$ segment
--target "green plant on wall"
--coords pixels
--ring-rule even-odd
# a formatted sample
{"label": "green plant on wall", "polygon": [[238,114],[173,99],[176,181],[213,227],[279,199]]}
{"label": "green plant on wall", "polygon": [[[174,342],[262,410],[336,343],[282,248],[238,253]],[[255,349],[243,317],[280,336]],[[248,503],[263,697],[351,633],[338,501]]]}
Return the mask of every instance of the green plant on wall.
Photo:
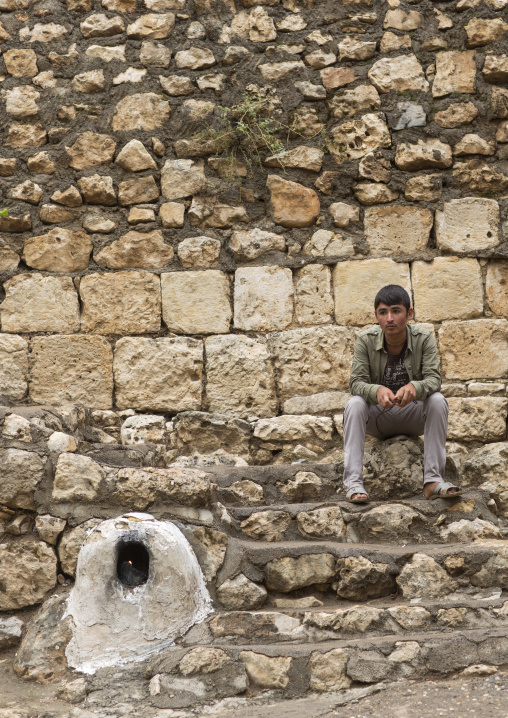
{"label": "green plant on wall", "polygon": [[289,128],[274,117],[275,106],[271,98],[255,94],[244,93],[242,101],[231,107],[218,106],[218,120],[217,127],[207,129],[191,138],[191,142],[198,144],[204,149],[221,158],[220,174],[228,180],[240,174],[239,167],[243,166],[249,169],[262,166],[263,161],[269,156],[281,154],[288,148]]}
{"label": "green plant on wall", "polygon": [[4,208],[5,209],[0,210],[0,216],[4,217],[8,215],[8,209]]}

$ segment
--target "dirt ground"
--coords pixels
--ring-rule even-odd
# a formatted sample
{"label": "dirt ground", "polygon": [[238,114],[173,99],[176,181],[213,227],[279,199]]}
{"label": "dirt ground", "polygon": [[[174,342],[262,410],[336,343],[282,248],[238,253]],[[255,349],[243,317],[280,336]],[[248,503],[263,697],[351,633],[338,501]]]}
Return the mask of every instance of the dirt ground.
{"label": "dirt ground", "polygon": [[210,705],[182,710],[160,710],[148,706],[145,701],[127,700],[120,705],[115,701],[95,702],[92,693],[84,702],[74,706],[56,697],[61,684],[40,685],[36,683],[20,681],[12,671],[12,656],[0,659],[0,718],[303,718],[434,718],[442,716],[457,718],[508,718],[508,668],[490,676],[459,676],[439,681],[395,683],[351,689],[340,694],[318,695],[296,700],[277,702],[268,694],[252,698],[232,698]]}

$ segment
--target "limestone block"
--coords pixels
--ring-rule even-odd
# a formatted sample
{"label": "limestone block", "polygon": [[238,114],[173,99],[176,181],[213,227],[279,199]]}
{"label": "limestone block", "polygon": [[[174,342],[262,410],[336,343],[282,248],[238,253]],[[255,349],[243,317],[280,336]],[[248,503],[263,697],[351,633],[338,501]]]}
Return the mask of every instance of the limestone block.
{"label": "limestone block", "polygon": [[392,671],[393,665],[379,650],[357,650],[349,659],[347,667],[347,674],[355,681],[366,683],[375,683],[387,679]]}
{"label": "limestone block", "polygon": [[421,23],[422,17],[420,13],[414,10],[406,11],[399,8],[391,9],[386,12],[383,23],[383,28],[392,28],[404,31],[409,31],[417,29]]}
{"label": "limestone block", "polygon": [[321,69],[335,63],[337,59],[337,57],[334,53],[330,52],[326,52],[325,50],[319,49],[309,53],[305,56],[305,60],[310,67],[314,69]]}
{"label": "limestone block", "polygon": [[391,137],[383,113],[369,113],[356,120],[349,120],[334,128],[330,133],[332,142],[329,147],[330,153],[338,164],[358,159],[379,148],[387,148],[391,146]]}
{"label": "limestone block", "polygon": [[178,69],[187,69],[192,70],[205,69],[211,67],[216,64],[216,60],[211,50],[196,47],[192,47],[188,49],[176,52],[175,59]]}
{"label": "limestone block", "polygon": [[145,510],[150,503],[159,502],[181,505],[188,508],[208,506],[210,494],[210,482],[205,473],[193,468],[171,467],[166,469],[150,468],[141,469],[133,468],[121,468],[116,475],[109,475],[111,497],[113,501],[125,506],[139,510]]}
{"label": "limestone block", "polygon": [[484,161],[479,158],[462,162],[455,162],[452,174],[454,184],[460,188],[466,193],[479,193],[498,194],[504,192],[508,187],[508,177],[504,174],[495,170],[494,166],[489,165]]}
{"label": "limestone block", "polygon": [[273,221],[285,227],[308,227],[314,224],[319,214],[320,208],[320,201],[315,191],[295,182],[289,181],[275,175],[269,175],[267,179],[267,186],[271,193],[272,213]]}
{"label": "limestone block", "polygon": [[508,399],[500,397],[483,396],[472,398],[449,398],[448,402],[450,409],[448,431],[448,439],[462,441],[500,441],[506,437],[506,423]]}
{"label": "limestone block", "polygon": [[149,443],[158,444],[164,444],[166,435],[165,428],[165,417],[157,415],[135,415],[127,418],[123,423],[121,427],[121,439],[124,446]]}
{"label": "limestone block", "polygon": [[127,26],[126,32],[127,36],[138,40],[147,38],[154,39],[166,39],[173,29],[175,24],[175,15],[172,13],[148,13],[140,17],[131,24]]}
{"label": "limestone block", "polygon": [[293,286],[291,270],[275,266],[264,267],[246,267],[238,269],[235,274],[234,299],[234,324],[235,328],[251,331],[271,331],[285,328],[292,322],[293,314]]}
{"label": "limestone block", "polygon": [[0,396],[4,396],[13,401],[19,401],[25,396],[28,386],[27,382],[28,368],[28,343],[20,336],[3,333],[0,336]]}
{"label": "limestone block", "polygon": [[177,255],[183,267],[188,268],[203,268],[214,267],[218,265],[221,246],[220,240],[205,236],[199,237],[191,237],[180,242],[177,249]]}
{"label": "limestone block", "polygon": [[506,463],[508,456],[508,445],[505,441],[498,443],[489,443],[470,452],[463,465],[463,474],[461,478],[466,486],[479,486],[491,492],[503,517],[508,517],[508,482],[506,472]]}
{"label": "limestone block", "polygon": [[491,311],[496,315],[508,318],[508,263],[502,260],[497,261],[492,261],[487,265],[486,292],[487,297]]}
{"label": "limestone block", "polygon": [[126,45],[113,46],[91,45],[87,47],[85,54],[87,57],[96,58],[108,63],[116,60],[122,62],[126,61],[125,55]]}
{"label": "limestone block", "polygon": [[415,317],[417,321],[433,322],[449,319],[470,319],[480,316],[483,311],[483,291],[480,265],[476,259],[451,257],[437,257],[430,262],[414,262],[412,266],[412,282],[414,297]]}
{"label": "limestone block", "polygon": [[88,457],[72,453],[62,453],[58,458],[52,492],[53,499],[57,501],[90,501],[96,498],[99,487],[105,476],[105,472],[99,464]]}
{"label": "limestone block", "polygon": [[116,195],[113,184],[113,179],[109,176],[99,174],[80,178],[77,182],[80,190],[88,204],[96,204],[110,206],[116,205],[117,201]]}
{"label": "limestone block", "polygon": [[478,110],[472,102],[468,102],[464,103],[455,103],[449,106],[446,110],[442,110],[436,113],[434,120],[437,124],[444,128],[456,128],[462,125],[471,123],[475,119],[478,114]]}
{"label": "limestone block", "polygon": [[[174,428],[177,445],[181,447],[185,447],[202,454],[208,454],[220,448],[227,449],[237,455],[249,455],[249,443],[251,435],[251,428],[249,422],[232,418],[225,414],[214,414],[207,412],[182,412],[174,419]],[[247,482],[245,489],[248,493],[249,485],[256,486],[251,482]],[[256,504],[255,493],[248,498]]]}
{"label": "limestone block", "polygon": [[12,509],[35,510],[34,494],[36,489],[45,476],[46,463],[37,453],[16,449],[1,449],[0,454],[0,503]]}
{"label": "limestone block", "polygon": [[334,68],[331,67],[320,70],[321,79],[324,86],[327,90],[332,90],[354,82],[358,78],[354,69],[355,68],[347,67]]}
{"label": "limestone block", "polygon": [[201,271],[162,273],[161,278],[162,302],[163,319],[169,330],[177,333],[188,334],[219,334],[229,332],[232,314],[230,298],[230,288],[228,276],[223,272],[216,270]]}
{"label": "limestone block", "polygon": [[147,93],[140,93],[129,95],[125,97],[117,103],[115,114],[112,120],[112,127],[113,131],[124,131],[143,130],[150,131],[162,126],[169,119],[170,113],[170,108],[168,102],[155,93],[151,92]]}
{"label": "limestone block", "polygon": [[77,562],[80,549],[90,531],[102,521],[99,519],[90,519],[67,532],[63,535],[58,547],[58,553],[62,568],[63,573],[74,578],[76,573]]}
{"label": "limestone block", "polygon": [[391,189],[385,184],[373,182],[375,183],[360,183],[354,186],[354,191],[355,195],[359,202],[364,205],[372,205],[386,203],[396,200],[399,196],[398,192]]}
{"label": "limestone block", "polygon": [[458,588],[458,585],[434,559],[422,553],[417,553],[413,555],[412,560],[405,565],[396,580],[402,592],[403,597],[408,599],[417,598],[433,598],[443,596],[453,592]]}
{"label": "limestone block", "polygon": [[168,199],[181,199],[199,193],[205,189],[206,185],[206,179],[204,171],[204,162],[201,160],[194,161],[189,159],[178,159],[176,160],[167,160],[164,165],[161,171],[161,192],[164,197]]}
{"label": "limestone block", "polygon": [[338,581],[335,586],[338,597],[354,601],[363,601],[392,594],[396,588],[394,576],[388,565],[384,563],[374,562],[363,556],[351,556],[337,561]]}
{"label": "limestone block", "polygon": [[258,65],[259,71],[265,80],[269,82],[276,82],[290,75],[301,76],[305,70],[305,64],[299,60],[290,61],[275,63],[266,63]]}
{"label": "limestone block", "polygon": [[176,75],[172,75],[168,77],[159,76],[159,80],[164,91],[167,94],[171,96],[183,96],[191,94],[195,91],[195,86],[191,79],[184,76]]}
{"label": "limestone block", "polygon": [[112,371],[112,352],[109,343],[102,337],[75,335],[35,336],[31,341],[31,355],[32,363],[30,375],[30,393],[31,401],[38,404],[76,404],[101,409],[111,409],[113,384]]}
{"label": "limestone block", "polygon": [[233,206],[217,202],[213,199],[194,196],[188,215],[192,227],[199,226],[205,228],[218,228],[223,229],[231,227],[240,222],[248,223],[250,220],[245,208],[243,205]]}
{"label": "limestone block", "polygon": [[2,436],[7,439],[28,443],[32,441],[32,436],[29,421],[23,417],[16,414],[10,414],[5,417],[2,432]]}
{"label": "limestone block", "polygon": [[77,188],[73,186],[71,186],[66,189],[62,191],[56,190],[51,196],[52,201],[67,207],[72,207],[72,208],[81,206],[83,204],[83,200]]}
{"label": "limestone block", "polygon": [[376,89],[382,93],[387,93],[391,91],[400,92],[404,92],[410,90],[414,90],[426,92],[429,90],[429,85],[426,79],[422,68],[415,55],[410,54],[391,58],[384,57],[374,63],[368,72],[368,77]]}
{"label": "limestone block", "polygon": [[294,168],[299,168],[317,172],[321,170],[323,160],[324,152],[318,148],[309,147],[302,145],[287,151],[282,152],[267,158],[263,163],[266,166],[271,167]]}
{"label": "limestone block", "polygon": [[151,273],[132,271],[87,275],[81,279],[79,290],[82,304],[81,328],[83,332],[102,334],[140,334],[159,331],[161,319],[161,294],[159,278]]}
{"label": "limestone block", "polygon": [[286,400],[283,404],[283,412],[286,414],[315,414],[322,415],[331,412],[343,411],[350,396],[348,392],[340,391],[329,391],[307,396],[296,396]]}
{"label": "limestone block", "polygon": [[231,661],[227,653],[221,649],[217,648],[208,648],[201,647],[190,650],[179,663],[179,670],[183,675],[208,674],[218,671]]}
{"label": "limestone block", "polygon": [[[0,563],[3,579],[3,588],[0,594],[0,610],[4,611],[24,608],[42,602],[48,592],[54,589],[56,584],[57,562],[54,550],[44,542],[36,542],[26,539],[9,544],[0,545]],[[19,570],[22,565],[23,570]]]}
{"label": "limestone block", "polygon": [[250,651],[243,651],[239,654],[239,658],[244,661],[247,675],[251,684],[259,688],[276,690],[286,688],[289,683],[289,672],[293,659],[289,657],[280,656],[272,657]]}
{"label": "limestone block", "polygon": [[242,260],[253,260],[269,252],[274,251],[284,252],[286,247],[284,235],[262,230],[257,227],[247,231],[234,231],[229,241],[229,248],[235,256]]}
{"label": "limestone block", "polygon": [[123,168],[129,171],[139,171],[147,169],[157,169],[157,165],[140,140],[133,139],[124,146],[117,156],[115,162]]}
{"label": "limestone block", "polygon": [[410,178],[405,185],[405,198],[410,201],[416,201],[435,202],[440,199],[442,191],[442,177],[438,174],[422,175]]}
{"label": "limestone block", "polygon": [[507,349],[508,331],[508,321],[504,319],[479,319],[470,321],[445,322],[439,330],[439,342],[443,375],[448,379],[471,379],[475,378],[494,379],[508,377],[508,353]]}
{"label": "limestone block", "polygon": [[473,520],[463,519],[459,521],[453,522],[440,529],[440,536],[445,543],[450,543],[454,542],[461,543],[465,543],[480,539],[501,539],[502,537],[499,528],[493,523],[478,518]]}
{"label": "limestone block", "polygon": [[93,246],[88,234],[81,231],[73,231],[59,227],[51,230],[44,235],[32,237],[25,240],[22,257],[28,266],[36,269],[62,273],[82,271],[88,267],[89,259]]}
{"label": "limestone block", "polygon": [[380,288],[388,284],[399,284],[411,293],[409,265],[404,263],[397,263],[390,259],[383,258],[369,260],[341,262],[336,265],[333,271],[333,281],[335,301],[335,319],[340,324],[365,325],[375,320],[374,311],[374,299]]}
{"label": "limestone block", "polygon": [[432,87],[432,93],[433,97],[437,98],[445,96],[454,92],[461,93],[474,93],[475,89],[476,66],[475,59],[475,50],[462,52],[457,50],[452,51],[438,52],[436,55],[436,75]]}
{"label": "limestone block", "polygon": [[206,581],[211,581],[215,579],[224,562],[228,544],[228,538],[227,534],[208,527],[198,526],[190,527],[194,541],[193,546],[195,551]]}
{"label": "limestone block", "polygon": [[18,267],[20,260],[20,256],[15,252],[8,247],[0,247],[0,271],[6,271],[11,272],[15,271]]}
{"label": "limestone block", "polygon": [[427,140],[419,139],[417,144],[410,144],[403,142],[398,145],[396,150],[395,163],[399,169],[407,171],[412,171],[424,169],[445,169],[451,166],[453,161],[451,147],[437,139],[431,139]]}
{"label": "limestone block", "polygon": [[[471,577],[471,583],[476,586],[485,587],[498,587],[505,588],[507,581],[507,576],[508,554],[504,545],[498,543],[498,550],[489,558],[478,572]],[[504,612],[504,607],[500,612]]]}
{"label": "limestone block", "polygon": [[38,73],[37,60],[37,56],[34,50],[28,49],[14,48],[16,49],[10,49],[3,54],[5,65],[8,73],[17,78],[26,77],[35,77]]}
{"label": "limestone block", "polygon": [[332,440],[333,426],[332,420],[328,417],[318,417],[310,415],[284,415],[269,419],[260,419],[256,424],[254,430],[254,436],[265,441],[298,441],[315,440],[328,441]]}
{"label": "limestone block", "polygon": [[[305,244],[303,248],[303,253],[316,257],[349,257],[355,254],[354,246],[350,238],[345,238],[342,234],[327,230],[317,230]],[[340,226],[345,220],[344,215],[345,213],[340,210],[336,212],[332,205],[329,209],[332,216],[340,218],[334,222]]]}
{"label": "limestone block", "polygon": [[482,72],[486,80],[491,83],[506,83],[508,80],[508,56],[504,55],[486,55]]}
{"label": "limestone block", "polygon": [[203,349],[201,341],[188,338],[161,338],[155,339],[128,337],[119,340],[116,344],[114,358],[114,371],[117,407],[121,409],[126,408],[175,412],[201,408],[203,361]]}
{"label": "limestone block", "polygon": [[397,35],[389,31],[383,33],[380,43],[380,50],[383,54],[398,51],[398,50],[411,49],[411,37],[408,35]]}
{"label": "limestone block", "polygon": [[184,223],[185,210],[185,206],[183,203],[173,202],[167,202],[160,205],[159,212],[159,216],[161,220],[163,228],[170,228],[183,227]]}
{"label": "limestone block", "polygon": [[140,232],[132,230],[99,251],[94,257],[97,264],[112,269],[142,268],[147,269],[158,269],[164,267],[173,259],[174,251],[172,247],[164,242],[164,238],[161,230],[154,230],[150,232]]}
{"label": "limestone block", "polygon": [[366,111],[379,110],[381,106],[380,98],[376,89],[371,85],[360,85],[354,88],[349,88],[331,98],[329,104],[329,108],[333,116],[337,119],[341,119],[352,116],[361,111]]}
{"label": "limestone block", "polygon": [[37,102],[40,98],[40,93],[33,87],[29,85],[25,85],[16,87],[10,90],[5,90],[5,109],[8,114],[18,118],[23,118],[38,117],[39,114]]}
{"label": "limestone block", "polygon": [[331,276],[331,272],[328,266],[316,264],[303,267],[295,271],[295,312],[298,323],[302,325],[313,325],[328,324],[333,322],[333,302]]}
{"label": "limestone block", "polygon": [[74,90],[81,93],[92,93],[101,92],[105,86],[105,79],[103,69],[98,70],[93,70],[75,75],[71,83]]}
{"label": "limestone block", "polygon": [[474,17],[469,20],[465,28],[467,39],[467,43],[469,47],[478,47],[492,42],[496,42],[502,39],[508,29],[508,24],[504,22],[501,18],[486,19]]}
{"label": "limestone block", "polygon": [[34,205],[38,204],[43,193],[42,187],[30,180],[26,180],[26,181],[10,189],[8,196],[13,199],[17,199]]}
{"label": "limestone block", "polygon": [[77,446],[75,438],[72,436],[55,430],[51,435],[48,440],[47,444],[50,451],[56,453],[73,452],[77,450]]}
{"label": "limestone block", "polygon": [[496,200],[484,198],[470,197],[465,197],[458,199],[450,200],[444,203],[443,211],[436,211],[436,235],[437,245],[441,250],[456,252],[472,252],[496,246],[499,242],[498,226],[499,222],[499,206]]}
{"label": "limestone block", "polygon": [[312,394],[323,391],[340,389],[348,385],[351,366],[353,346],[352,337],[348,329],[341,326],[330,326],[328,327],[304,328],[275,333],[269,336],[270,347],[278,377],[278,386],[281,398],[287,398],[304,394]]}
{"label": "limestone block", "polygon": [[325,539],[329,538],[341,541],[345,541],[346,531],[346,526],[340,508],[331,506],[298,513],[297,518],[298,529],[303,536],[318,539]]}
{"label": "limestone block", "polygon": [[206,339],[206,370],[207,378],[206,393],[209,410],[228,414],[239,417],[269,417],[278,414],[273,371],[267,346],[265,340],[238,335],[223,335]]}
{"label": "limestone block", "polygon": [[28,169],[32,172],[40,174],[46,174],[50,175],[56,173],[56,165],[52,160],[48,152],[39,152],[27,159],[27,163]]}
{"label": "limestone block", "polygon": [[251,538],[263,541],[272,542],[283,540],[284,534],[291,522],[291,515],[284,511],[269,511],[252,512],[249,517],[241,522],[240,525],[242,532]]}
{"label": "limestone block", "polygon": [[146,203],[156,201],[159,196],[159,189],[153,177],[154,176],[146,176],[120,182],[118,186],[118,201],[121,206],[128,206],[134,204]]}
{"label": "limestone block", "polygon": [[23,629],[25,624],[19,618],[11,617],[0,619],[0,649],[4,650],[19,643],[21,639]]}
{"label": "limestone block", "polygon": [[414,521],[418,522],[420,515],[410,507],[403,504],[389,505],[382,505],[363,513],[359,524],[361,528],[366,530],[371,537],[382,537],[383,541],[392,541],[397,542],[401,536],[409,537],[411,525]]}
{"label": "limestone block", "polygon": [[453,155],[459,157],[471,154],[482,155],[493,155],[496,150],[496,142],[493,140],[489,141],[479,136],[478,134],[468,133],[453,147]]}
{"label": "limestone block", "polygon": [[36,332],[51,332],[62,333],[79,331],[79,304],[77,294],[71,278],[62,276],[43,276],[39,274],[19,274],[4,283],[6,297],[0,308],[0,312],[2,331],[27,333]]}
{"label": "limestone block", "polygon": [[349,36],[347,36],[338,43],[339,55],[339,60],[355,60],[359,61],[363,60],[367,60],[374,56],[376,49],[376,43],[371,41],[362,41],[356,38]]}
{"label": "limestone block", "polygon": [[98,13],[88,16],[85,20],[80,23],[80,30],[84,38],[103,37],[108,37],[123,33],[125,30],[124,20],[119,16],[109,18],[104,14]]}
{"label": "limestone block", "polygon": [[308,663],[309,679],[309,687],[312,691],[321,692],[334,692],[344,690],[349,688],[351,684],[351,680],[347,675],[346,670],[349,656],[345,650],[339,648],[323,653],[317,651],[312,653]]}
{"label": "limestone block", "polygon": [[233,610],[254,610],[261,607],[267,599],[267,592],[264,586],[255,583],[251,581],[244,575],[240,573],[234,579],[228,579],[217,588],[217,596],[220,602],[226,609]]}
{"label": "limestone block", "polygon": [[321,553],[302,555],[296,558],[288,556],[273,559],[264,566],[265,582],[268,589],[285,593],[316,584],[329,583],[335,576],[335,558],[332,554]]}
{"label": "limestone block", "polygon": [[19,31],[19,37],[22,42],[49,42],[57,40],[62,40],[69,31],[62,25],[50,22],[51,23],[36,23],[32,29],[25,27]]}
{"label": "limestone block", "polygon": [[8,134],[5,142],[6,146],[14,148],[33,147],[38,147],[47,143],[47,133],[45,128],[39,123],[33,124],[27,124],[16,123],[9,125]]}

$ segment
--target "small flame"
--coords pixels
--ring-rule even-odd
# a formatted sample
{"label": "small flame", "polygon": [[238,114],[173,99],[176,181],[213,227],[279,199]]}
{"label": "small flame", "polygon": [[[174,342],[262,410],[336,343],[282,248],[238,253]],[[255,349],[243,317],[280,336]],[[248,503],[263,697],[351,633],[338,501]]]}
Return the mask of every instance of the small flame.
{"label": "small flame", "polygon": [[131,566],[132,565],[132,561],[128,560],[128,562]]}

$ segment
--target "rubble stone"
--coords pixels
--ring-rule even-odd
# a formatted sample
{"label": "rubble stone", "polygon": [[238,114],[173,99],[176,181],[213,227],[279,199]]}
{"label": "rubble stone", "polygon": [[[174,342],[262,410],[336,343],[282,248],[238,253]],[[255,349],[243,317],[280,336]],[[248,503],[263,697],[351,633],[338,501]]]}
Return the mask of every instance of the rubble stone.
{"label": "rubble stone", "polygon": [[508,404],[508,400],[501,397],[476,397],[474,398],[449,398],[448,401],[450,409],[448,435],[448,440],[462,440],[498,441],[506,438],[506,419]]}
{"label": "rubble stone", "polygon": [[140,232],[132,230],[99,251],[94,257],[97,264],[112,269],[126,269],[130,268],[159,269],[167,265],[174,258],[174,251],[172,247],[164,242],[164,238],[161,230],[154,230],[150,232]]}
{"label": "rubble stone", "polygon": [[372,252],[384,255],[388,253],[396,254],[409,254],[425,250],[428,242],[433,223],[432,213],[428,209],[396,205],[389,207],[378,207],[370,208],[365,211],[365,232],[367,241]]}
{"label": "rubble stone", "polygon": [[414,90],[426,92],[429,90],[429,85],[424,75],[423,70],[415,55],[410,54],[408,55],[403,55],[393,58],[384,57],[374,63],[368,72],[368,77],[376,89],[381,93],[387,93],[391,91],[400,92],[404,92],[410,90]]}
{"label": "rubble stone", "polygon": [[128,408],[176,412],[201,408],[203,357],[203,350],[201,341],[188,338],[145,338],[128,337],[120,339],[116,344],[114,359],[114,371],[117,406],[122,409]]}
{"label": "rubble stone", "polygon": [[475,259],[467,258],[460,259],[456,257],[437,257],[430,262],[414,262],[412,266],[412,282],[416,315],[417,321],[440,321],[450,319],[468,319],[475,318],[481,315],[483,311],[483,291],[480,265]]}
{"label": "rubble stone", "polygon": [[271,193],[272,215],[275,222],[285,227],[305,227],[313,225],[319,215],[320,203],[316,192],[295,182],[289,181],[275,175],[269,175],[267,179],[267,186]]}
{"label": "rubble stone", "polygon": [[221,246],[220,240],[205,236],[199,237],[191,237],[180,242],[177,249],[178,257],[183,267],[188,268],[205,268],[214,267],[218,265]]}
{"label": "rubble stone", "polygon": [[236,328],[248,331],[268,331],[286,328],[292,322],[293,314],[293,291],[292,272],[288,269],[271,266],[265,267],[248,267],[237,269],[235,276],[234,301],[234,324]]}
{"label": "rubble stone", "polygon": [[508,356],[505,343],[508,336],[508,322],[504,319],[478,319],[469,321],[454,321],[444,322],[439,331],[439,341],[443,374],[448,379],[470,379],[474,378],[495,379],[508,375]]}
{"label": "rubble stone", "polygon": [[379,148],[391,147],[391,139],[389,131],[382,113],[369,113],[356,120],[349,120],[334,128],[331,133],[330,153],[338,164],[358,159]]}
{"label": "rubble stone", "polygon": [[474,57],[475,51],[467,51],[463,52],[454,50],[452,51],[440,52],[436,54],[436,74],[432,87],[432,95],[436,98],[442,97],[450,94],[454,92],[461,93],[474,93],[475,89],[476,66]]}
{"label": "rubble stone", "polygon": [[[0,561],[4,577],[4,587],[0,595],[0,610],[4,611],[29,607],[43,601],[47,593],[55,588],[57,563],[53,549],[43,542],[34,542],[26,540],[0,545]],[[17,570],[20,565],[24,566],[22,571]]]}
{"label": "rubble stone", "polygon": [[63,228],[54,228],[44,235],[36,236],[25,240],[22,257],[28,266],[36,269],[62,273],[81,271],[87,268],[93,246],[88,234],[81,231],[73,231]]}
{"label": "rubble stone", "polygon": [[77,294],[71,278],[67,277],[44,276],[37,274],[20,274],[4,283],[6,297],[0,308],[0,312],[2,331],[27,333],[32,332],[53,332],[62,333],[79,331],[79,304]]}
{"label": "rubble stone", "polygon": [[188,334],[223,334],[229,331],[232,314],[230,298],[230,289],[228,276],[219,270],[162,273],[161,279],[163,319],[169,330],[177,333]]}
{"label": "rubble stone", "polygon": [[387,564],[373,562],[362,556],[338,559],[337,564],[338,581],[336,587],[338,596],[349,600],[360,601],[365,601],[370,599],[388,595],[395,592],[395,577]]}
{"label": "rubble stone", "polygon": [[161,314],[161,294],[159,278],[154,275],[146,272],[125,271],[116,273],[92,274],[82,277],[79,288],[82,305],[81,331],[101,334],[139,334],[159,331]]}
{"label": "rubble stone", "polygon": [[335,577],[335,557],[331,554],[322,553],[303,555],[296,558],[287,556],[273,559],[266,564],[264,568],[266,585],[268,589],[286,593],[315,584],[329,583]]}
{"label": "rubble stone", "polygon": [[[30,399],[37,404],[78,404],[89,407],[91,403],[95,409],[111,409],[113,384],[112,373],[112,354],[110,344],[102,337],[75,335],[35,336],[31,341],[32,363],[30,378]],[[55,366],[59,366],[59,371],[55,373]]]}
{"label": "rubble stone", "polygon": [[161,98],[155,93],[150,92],[148,93],[140,93],[126,96],[117,103],[115,115],[112,120],[112,127],[113,131],[126,131],[141,130],[150,131],[162,126],[169,119],[170,113],[169,103]]}
{"label": "rubble stone", "polygon": [[348,653],[343,649],[339,648],[323,653],[317,651],[312,653],[308,663],[308,667],[310,679],[309,684],[310,689],[317,692],[333,692],[348,689],[351,684],[351,680],[348,676],[346,670],[348,659]]}
{"label": "rubble stone", "polygon": [[267,598],[267,591],[263,586],[250,581],[244,574],[239,574],[232,579],[228,579],[221,584],[217,589],[217,596],[221,604],[228,610],[254,610],[261,607],[265,602]]}
{"label": "rubble stone", "polygon": [[450,200],[444,203],[443,211],[437,211],[435,220],[437,245],[440,249],[456,252],[467,252],[490,248],[496,246],[499,241],[498,229],[499,219],[499,207],[497,201],[491,199],[471,197]]}
{"label": "rubble stone", "polygon": [[247,674],[251,683],[259,688],[266,689],[283,689],[287,687],[289,683],[289,672],[293,659],[290,657],[278,656],[280,657],[271,657],[250,651],[243,651],[239,654],[239,658],[244,661]]}
{"label": "rubble stone", "polygon": [[417,553],[413,555],[412,560],[405,565],[396,580],[404,598],[408,599],[419,598],[434,598],[447,595],[456,590],[458,586],[457,582],[449,576],[445,570],[432,558],[422,553]]}

